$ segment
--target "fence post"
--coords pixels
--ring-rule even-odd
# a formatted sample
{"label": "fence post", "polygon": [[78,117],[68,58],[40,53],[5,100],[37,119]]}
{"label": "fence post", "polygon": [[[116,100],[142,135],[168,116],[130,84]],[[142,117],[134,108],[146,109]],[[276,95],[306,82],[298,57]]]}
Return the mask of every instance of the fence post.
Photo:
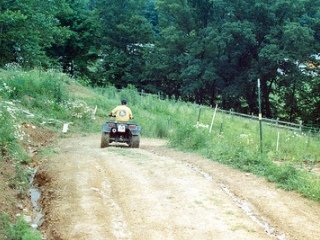
{"label": "fence post", "polygon": [[280,137],[280,133],[278,123],[279,119],[278,117],[276,121],[277,135],[276,150],[277,153],[279,150],[279,145]]}
{"label": "fence post", "polygon": [[230,109],[229,112],[229,119],[233,119],[232,116],[233,116],[232,109]]}
{"label": "fence post", "polygon": [[258,79],[258,96],[259,112],[259,121],[260,137],[260,153],[264,152],[263,151],[263,147],[262,140],[263,142],[262,129],[262,118],[261,101],[261,90],[260,79]]}
{"label": "fence post", "polygon": [[199,110],[197,122],[197,126],[199,124],[200,120],[201,112],[202,108],[200,106]]}
{"label": "fence post", "polygon": [[140,104],[142,105],[143,99],[144,91],[145,90],[141,89],[141,100]]}
{"label": "fence post", "polygon": [[215,118],[218,106],[218,105],[217,103],[213,114],[213,115],[210,127],[209,132],[210,134],[212,131],[213,123]]}
{"label": "fence post", "polygon": [[300,132],[302,132],[302,121],[300,119],[299,124],[300,125],[299,128]]}
{"label": "fence post", "polygon": [[219,135],[221,135],[223,131],[223,122],[221,122],[220,126]]}

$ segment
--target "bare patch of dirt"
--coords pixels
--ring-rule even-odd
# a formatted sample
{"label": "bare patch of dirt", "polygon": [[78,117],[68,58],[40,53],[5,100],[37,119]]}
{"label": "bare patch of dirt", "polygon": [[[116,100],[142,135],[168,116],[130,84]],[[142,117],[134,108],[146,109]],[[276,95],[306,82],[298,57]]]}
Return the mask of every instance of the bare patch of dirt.
{"label": "bare patch of dirt", "polygon": [[307,200],[296,194],[278,189],[272,184],[260,178],[234,170],[194,154],[185,153],[168,148],[162,140],[142,139],[140,150],[114,146],[103,149],[99,148],[99,136],[93,136],[64,139],[58,144],[59,153],[51,157],[42,165],[38,177],[43,193],[42,204],[46,215],[42,230],[48,239],[81,239],[85,240],[124,239],[229,239],[317,239],[320,235],[320,204]]}
{"label": "bare patch of dirt", "polygon": [[14,215],[17,209],[16,200],[17,192],[11,187],[10,186],[10,180],[15,174],[15,170],[12,163],[9,161],[3,161],[5,162],[0,162],[0,193],[1,191],[0,198],[0,213],[6,213],[12,216]]}
{"label": "bare patch of dirt", "polygon": [[41,126],[35,126],[31,124],[25,123],[23,124],[22,125],[22,130],[26,135],[22,143],[24,147],[30,156],[30,157],[34,157],[38,152],[40,148],[48,145],[52,143],[52,141],[56,139],[58,135],[54,132]]}
{"label": "bare patch of dirt", "polygon": [[[4,159],[0,163],[0,192],[1,190],[0,198],[0,213],[4,213],[8,214],[11,218],[15,218],[17,213],[31,215],[32,213],[32,209],[29,197],[27,192],[22,194],[18,191],[15,188],[14,178],[16,174],[15,165],[14,161],[9,159],[9,156],[5,153],[1,153],[4,155]],[[37,127],[31,124],[23,123],[21,129],[25,134],[24,139],[21,143],[27,152],[33,160],[29,165],[24,167],[32,166],[30,167],[35,167],[40,164],[36,159],[36,155],[41,147],[43,147],[51,143],[57,136],[54,132],[47,129],[43,127]]]}

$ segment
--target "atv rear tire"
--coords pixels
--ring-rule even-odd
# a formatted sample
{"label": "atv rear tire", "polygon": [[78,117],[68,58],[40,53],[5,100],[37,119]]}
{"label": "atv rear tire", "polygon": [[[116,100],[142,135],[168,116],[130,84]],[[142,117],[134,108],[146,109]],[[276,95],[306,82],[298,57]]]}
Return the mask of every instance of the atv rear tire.
{"label": "atv rear tire", "polygon": [[104,133],[103,131],[101,138],[101,148],[105,148],[109,146],[109,143],[110,137],[109,133]]}
{"label": "atv rear tire", "polygon": [[139,135],[137,136],[132,136],[130,141],[129,146],[132,148],[139,148],[140,141],[140,137]]}

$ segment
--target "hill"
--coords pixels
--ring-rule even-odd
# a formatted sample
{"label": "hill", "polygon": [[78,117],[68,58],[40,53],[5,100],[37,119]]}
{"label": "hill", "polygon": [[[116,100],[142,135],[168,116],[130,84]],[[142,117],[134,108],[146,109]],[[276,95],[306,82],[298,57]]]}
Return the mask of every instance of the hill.
{"label": "hill", "polygon": [[[141,94],[132,86],[119,90],[112,86],[101,88],[93,88],[80,84],[81,79],[75,79],[56,71],[42,71],[38,70],[24,71],[17,69],[11,70],[0,70],[0,92],[1,102],[0,129],[1,133],[0,142],[0,165],[1,169],[0,180],[1,191],[5,193],[0,198],[1,205],[0,209],[2,216],[0,235],[17,234],[22,229],[28,229],[23,221],[15,220],[17,213],[22,214],[29,204],[28,191],[34,171],[41,164],[39,156],[45,156],[55,151],[49,146],[56,139],[78,134],[99,133],[100,127],[110,110],[119,103],[122,98],[127,98],[135,116],[135,120],[142,125],[142,136],[147,137],[167,138],[172,146],[189,151],[197,152],[213,160],[266,178],[284,189],[297,191],[304,196],[320,202],[320,193],[319,164],[320,159],[319,136],[303,132],[294,132],[263,125],[264,139],[264,151],[262,155],[259,150],[259,132],[258,123],[249,119],[245,120],[228,114],[216,113],[211,132],[209,130],[214,110],[202,105],[201,116],[199,110],[200,106],[195,104],[181,101],[177,99],[160,99],[158,95]],[[64,135],[61,131],[65,123],[69,124],[69,132]],[[16,223],[12,225],[8,225],[9,220]]]}

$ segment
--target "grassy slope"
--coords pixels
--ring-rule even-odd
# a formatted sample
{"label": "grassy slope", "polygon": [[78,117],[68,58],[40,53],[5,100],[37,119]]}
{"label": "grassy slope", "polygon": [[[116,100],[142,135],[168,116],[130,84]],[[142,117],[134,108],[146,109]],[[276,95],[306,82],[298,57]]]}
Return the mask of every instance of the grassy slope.
{"label": "grassy slope", "polygon": [[[281,187],[288,190],[294,190],[309,198],[320,201],[320,180],[319,175],[312,173],[313,168],[320,162],[320,136],[312,136],[304,133],[281,130],[265,125],[263,127],[264,153],[260,155],[259,146],[259,127],[258,122],[217,113],[211,134],[207,128],[202,126],[209,125],[211,121],[213,110],[208,108],[201,110],[200,127],[195,127],[198,116],[199,106],[189,103],[170,100],[160,100],[155,96],[150,95],[142,97],[133,89],[126,89],[119,91],[111,87],[106,89],[92,89],[96,97],[84,97],[82,93],[78,98],[82,98],[93,108],[98,107],[96,125],[91,130],[97,131],[108,112],[119,103],[121,98],[127,98],[135,116],[135,120],[143,126],[142,136],[169,138],[171,145],[189,151],[196,151],[211,159],[254,174],[266,177],[269,180],[275,182]],[[278,133],[280,137],[278,152],[276,150]]]}
{"label": "grassy slope", "polygon": [[[210,124],[213,112],[209,107],[201,111],[200,127],[195,127],[198,116],[199,106],[189,103],[170,100],[160,100],[155,96],[146,96],[142,97],[133,89],[125,89],[119,92],[112,87],[105,89],[91,89],[97,94],[94,98],[86,96],[86,102],[93,107],[98,106],[96,123],[102,124],[104,118],[110,110],[119,103],[121,98],[127,98],[135,116],[135,120],[141,124],[143,128],[142,135],[152,137],[169,138],[171,145],[187,151],[196,151],[211,159],[254,174],[265,177],[269,180],[275,182],[281,187],[288,190],[294,190],[311,199],[320,201],[320,179],[318,174],[313,173],[314,167],[320,164],[320,136],[314,136],[304,133],[281,130],[263,124],[264,153],[260,155],[259,146],[259,122],[217,113],[211,134],[205,126]],[[278,134],[280,138],[278,152],[276,149]],[[94,127],[94,132],[98,128]]]}
{"label": "grassy slope", "polygon": [[[0,143],[0,164],[7,158],[11,159],[16,166],[23,166],[31,161],[25,153],[18,138],[25,139],[24,132],[20,129],[22,122],[43,127],[60,133],[63,123],[67,122],[72,123],[69,133],[98,133],[107,115],[114,106],[118,105],[121,98],[127,98],[135,116],[135,121],[141,124],[143,128],[142,136],[168,138],[172,146],[191,151],[196,151],[211,159],[267,178],[285,189],[297,191],[309,198],[320,201],[320,181],[318,176],[309,172],[320,160],[319,136],[313,136],[281,130],[279,131],[280,137],[279,151],[276,151],[276,141],[278,134],[278,130],[264,125],[264,154],[259,154],[259,130],[257,122],[217,113],[213,127],[213,131],[209,135],[208,128],[202,126],[211,124],[212,109],[206,108],[202,111],[200,121],[202,125],[198,128],[194,127],[198,117],[199,106],[189,103],[171,100],[160,100],[155,96],[150,95],[141,97],[134,88],[129,88],[118,91],[112,87],[94,89],[82,86],[63,74],[54,71],[44,72],[35,70],[28,72],[16,70],[0,70],[0,97],[1,101],[0,128],[1,132]],[[17,188],[26,189],[25,185],[27,174],[17,170],[17,179],[15,184]],[[97,107],[96,118],[92,120],[92,110]]]}

